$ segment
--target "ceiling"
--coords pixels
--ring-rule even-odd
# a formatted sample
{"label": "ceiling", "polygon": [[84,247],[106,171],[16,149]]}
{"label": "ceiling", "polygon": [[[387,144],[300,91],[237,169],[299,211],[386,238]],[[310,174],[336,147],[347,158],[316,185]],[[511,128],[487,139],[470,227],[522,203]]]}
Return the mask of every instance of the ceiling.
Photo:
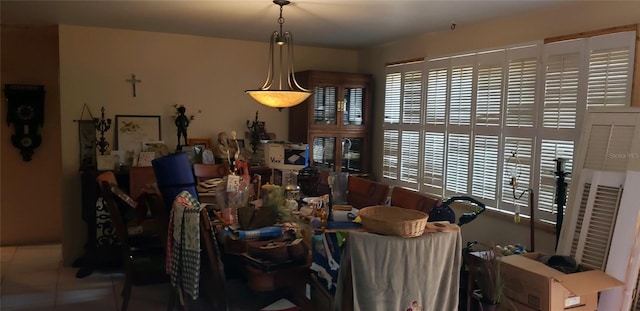
{"label": "ceiling", "polygon": [[[285,19],[284,30],[294,34],[295,44],[337,48],[361,48],[392,41],[400,38],[428,32],[449,30],[453,23],[460,27],[478,22],[550,7],[575,0],[426,0],[292,0],[291,4],[284,7],[283,15]],[[5,25],[20,25],[35,26],[55,24],[66,24],[185,34],[256,41],[268,41],[270,34],[278,28],[279,6],[268,0],[220,0],[176,1],[154,0],[118,1],[114,0],[92,1],[28,1],[2,0],[1,5],[1,22]]]}

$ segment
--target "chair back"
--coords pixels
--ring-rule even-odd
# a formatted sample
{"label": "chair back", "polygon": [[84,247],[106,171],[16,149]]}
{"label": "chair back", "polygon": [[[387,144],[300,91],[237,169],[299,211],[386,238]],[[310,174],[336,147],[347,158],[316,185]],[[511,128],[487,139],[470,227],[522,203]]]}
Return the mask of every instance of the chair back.
{"label": "chair back", "polygon": [[129,192],[132,198],[137,198],[143,193],[149,191],[155,191],[156,189],[155,183],[156,183],[155,173],[152,166],[148,166],[146,167],[131,167],[129,171],[129,180],[130,190]]}
{"label": "chair back", "polygon": [[438,206],[441,202],[439,199],[430,197],[417,191],[403,188],[399,187],[394,187],[391,191],[391,205],[398,207],[416,210],[424,212],[428,214],[434,207]]}
{"label": "chair back", "polygon": [[389,190],[389,185],[377,182],[367,179],[355,176],[349,176],[347,183],[347,203],[351,205],[355,208],[360,209],[369,206],[378,205],[382,205],[386,202]]}
{"label": "chair back", "polygon": [[117,185],[112,184],[107,180],[98,176],[97,180],[99,180],[101,192],[108,211],[110,215],[112,225],[114,229],[119,242],[121,243],[123,255],[128,259],[129,253],[128,233],[125,221],[115,197],[115,195],[112,190],[112,187],[117,187]]}
{"label": "chair back", "polygon": [[200,181],[213,178],[221,178],[228,175],[229,170],[229,166],[226,164],[210,164],[194,163],[193,166],[194,174],[197,180]]}
{"label": "chair back", "polygon": [[226,285],[225,287],[226,280],[220,252],[210,220],[206,209],[203,208],[200,213],[200,223],[201,247],[204,249],[203,256],[206,256],[206,260],[203,260],[203,267],[212,274],[210,278],[206,273],[201,273],[201,282],[205,293],[213,307],[213,310],[227,310]]}

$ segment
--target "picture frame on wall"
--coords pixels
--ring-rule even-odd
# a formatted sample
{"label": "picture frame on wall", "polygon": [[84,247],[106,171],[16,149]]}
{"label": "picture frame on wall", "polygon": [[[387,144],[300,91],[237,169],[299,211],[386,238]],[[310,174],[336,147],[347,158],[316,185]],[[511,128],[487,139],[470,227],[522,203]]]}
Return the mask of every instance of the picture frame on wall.
{"label": "picture frame on wall", "polygon": [[122,152],[124,159],[121,159],[126,165],[131,166],[135,158],[139,155],[142,150],[143,142],[156,141],[161,141],[161,120],[160,116],[146,115],[115,115],[115,141],[116,149]]}
{"label": "picture frame on wall", "polygon": [[208,138],[188,138],[188,145],[191,146],[201,146],[205,148],[203,149],[211,149],[211,140]]}

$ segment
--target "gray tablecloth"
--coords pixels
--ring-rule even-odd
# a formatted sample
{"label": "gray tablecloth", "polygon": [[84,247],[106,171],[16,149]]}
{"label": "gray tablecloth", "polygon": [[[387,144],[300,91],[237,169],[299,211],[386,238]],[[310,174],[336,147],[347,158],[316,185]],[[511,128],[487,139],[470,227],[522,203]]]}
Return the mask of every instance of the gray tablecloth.
{"label": "gray tablecloth", "polygon": [[[462,260],[461,250],[462,242],[460,232],[448,233],[428,233],[419,237],[407,239],[362,232],[350,232],[342,261],[334,305],[335,310],[351,309],[347,307],[343,308],[343,299],[348,300],[350,295],[344,293],[348,288],[348,277],[352,280],[353,310],[374,311],[397,311],[455,311],[458,307],[459,277]],[[350,263],[352,269],[345,269],[344,265]]]}

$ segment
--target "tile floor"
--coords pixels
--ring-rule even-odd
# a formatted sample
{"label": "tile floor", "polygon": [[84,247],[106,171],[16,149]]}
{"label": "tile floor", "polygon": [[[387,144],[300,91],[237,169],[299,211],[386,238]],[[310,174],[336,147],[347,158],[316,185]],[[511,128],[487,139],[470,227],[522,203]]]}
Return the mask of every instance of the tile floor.
{"label": "tile floor", "polygon": [[[95,272],[89,276],[79,279],[75,277],[78,268],[64,267],[62,263],[61,245],[28,246],[9,246],[0,248],[1,261],[0,266],[1,277],[0,296],[0,310],[4,311],[21,310],[37,311],[44,310],[66,310],[70,311],[81,310],[99,311],[104,310],[118,310],[121,303],[121,292],[124,279],[124,274],[117,272]],[[134,287],[129,305],[129,310],[166,310],[169,283]]]}
{"label": "tile floor", "polygon": [[[0,267],[1,278],[0,293],[0,311],[38,311],[45,310],[86,311],[119,310],[121,305],[121,293],[124,280],[124,274],[117,272],[103,272],[97,271],[81,280],[75,277],[78,268],[66,267],[62,265],[61,244],[36,246],[10,246],[0,247],[1,262]],[[134,286],[128,310],[142,310],[146,311],[165,310],[168,301],[169,283],[140,286]],[[269,301],[271,297],[257,297],[249,293],[243,288],[230,289],[237,297],[233,300],[243,300],[244,304],[235,310],[258,310],[261,309],[248,301],[260,300],[260,305],[265,306],[264,302]],[[254,296],[250,299],[246,299],[247,296]]]}

